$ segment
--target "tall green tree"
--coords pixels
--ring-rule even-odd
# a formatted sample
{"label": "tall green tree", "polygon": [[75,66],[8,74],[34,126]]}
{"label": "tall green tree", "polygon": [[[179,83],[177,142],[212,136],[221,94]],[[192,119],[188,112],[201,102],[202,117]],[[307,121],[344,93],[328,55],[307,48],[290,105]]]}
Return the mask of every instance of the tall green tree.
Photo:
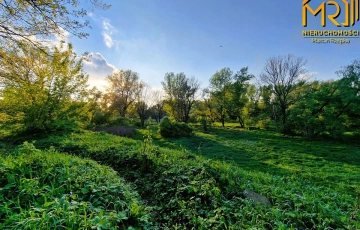
{"label": "tall green tree", "polygon": [[231,84],[230,88],[231,92],[231,96],[228,109],[229,113],[237,118],[241,127],[244,128],[245,126],[244,115],[244,109],[245,105],[249,102],[249,92],[251,95],[255,92],[255,88],[250,87],[249,82],[253,77],[254,79],[254,75],[249,73],[248,71],[248,67],[244,67],[233,76],[233,81]]}
{"label": "tall green tree", "polygon": [[231,68],[224,68],[219,71],[216,72],[210,79],[210,85],[211,97],[213,98],[213,102],[216,104],[217,110],[220,116],[221,124],[222,122],[222,128],[223,126],[224,128],[226,115],[228,111],[229,104],[231,100],[231,92],[232,78],[233,72],[229,69]]}
{"label": "tall green tree", "polygon": [[175,120],[187,123],[190,118],[190,112],[196,100],[196,94],[200,87],[200,85],[197,79],[193,77],[189,78],[183,73],[173,74],[175,73],[171,72],[165,74],[164,81],[162,81],[163,89],[167,95],[166,102],[168,107],[166,112],[172,116]]}
{"label": "tall green tree", "polygon": [[353,126],[356,127],[359,125],[360,105],[360,89],[359,84],[360,80],[360,62],[356,60],[354,62],[337,72],[340,78],[339,80],[318,81],[314,81],[306,84],[302,87],[298,87],[297,91],[301,91],[301,100],[298,100],[294,105],[290,107],[290,115],[289,117],[294,127],[306,137],[311,138],[315,137],[323,133],[328,133],[335,138],[340,137],[345,132],[346,128]]}
{"label": "tall green tree", "polygon": [[335,117],[340,117],[341,115],[346,114],[350,116],[354,115],[357,118],[360,113],[360,59],[355,60],[350,64],[342,68],[341,70],[337,71],[337,73],[342,79],[341,89],[344,93],[341,98],[341,101],[339,101],[339,110]]}
{"label": "tall green tree", "polygon": [[257,107],[257,125],[260,127],[265,128],[269,126],[271,121],[271,120],[275,120],[274,108],[274,104],[272,104],[272,87],[270,86],[262,85],[257,88],[259,96],[256,107]]}
{"label": "tall green tree", "polygon": [[78,58],[74,53],[71,45],[64,47],[48,49],[53,55],[49,56],[41,50],[31,45],[31,43],[19,43],[17,47],[13,47],[12,52],[7,53],[6,56],[0,59],[0,94],[1,98],[0,102],[1,120],[2,125],[11,125],[11,127],[17,127],[23,131],[41,131],[62,128],[66,125],[75,125],[81,112],[87,93],[86,87],[88,77],[82,72],[82,58]]}

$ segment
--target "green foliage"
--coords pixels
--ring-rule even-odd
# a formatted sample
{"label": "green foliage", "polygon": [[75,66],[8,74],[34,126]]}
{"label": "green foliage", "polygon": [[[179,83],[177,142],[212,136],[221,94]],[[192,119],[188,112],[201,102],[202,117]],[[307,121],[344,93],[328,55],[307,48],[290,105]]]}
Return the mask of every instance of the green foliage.
{"label": "green foliage", "polygon": [[302,95],[302,98],[290,107],[290,112],[289,119],[294,130],[301,132],[306,138],[312,138],[322,134],[328,133],[334,138],[341,138],[348,127],[358,124],[359,107],[358,106],[360,98],[359,95],[360,89],[359,85],[360,73],[360,66],[359,62],[355,61],[352,64],[339,71],[341,78],[335,81],[322,81],[324,82],[314,81],[304,85],[296,90],[299,95]]}
{"label": "green foliage", "polygon": [[193,129],[188,124],[181,122],[175,122],[171,121],[168,117],[164,117],[160,123],[159,126],[159,133],[164,137],[175,137],[190,136],[192,133]]}
{"label": "green foliage", "polygon": [[270,126],[271,122],[270,118],[265,118],[267,119],[262,119],[260,120],[256,123],[256,127],[258,127],[262,129],[268,129]]}
{"label": "green foliage", "polygon": [[63,129],[72,129],[78,127],[84,112],[86,92],[86,85],[88,77],[82,72],[82,58],[78,59],[74,53],[71,46],[50,49],[54,53],[49,57],[44,51],[32,46],[28,43],[21,43],[18,47],[14,47],[13,53],[7,53],[6,57],[0,59],[1,65],[0,95],[1,123],[3,126],[15,129],[14,131],[30,131],[33,133],[37,131],[57,131]]}
{"label": "green foliage", "polygon": [[250,116],[250,108],[252,104],[249,100],[254,100],[255,86],[249,85],[249,81],[255,76],[249,73],[248,72],[248,67],[244,67],[239,71],[234,74],[229,68],[224,68],[217,72],[211,77],[210,82],[209,90],[206,89],[205,92],[210,94],[210,99],[204,99],[204,103],[209,110],[211,116],[211,109],[217,112],[223,127],[225,124],[225,120],[227,116],[232,119],[238,119],[240,126],[244,129],[246,121]]}
{"label": "green foliage", "polygon": [[214,104],[216,109],[219,114],[222,125],[224,128],[225,119],[229,108],[229,104],[231,99],[231,86],[232,76],[233,72],[228,68],[224,68],[219,71],[216,72],[210,79],[210,94],[212,98],[212,103]]}
{"label": "green foliage", "polygon": [[101,111],[96,111],[93,116],[92,121],[92,123],[96,126],[108,125],[111,121],[110,120],[111,115],[110,113],[106,113]]}
{"label": "green foliage", "polygon": [[[102,133],[83,132],[78,134],[74,134],[66,138],[54,138],[37,143],[44,146],[47,141],[63,151],[83,157],[88,157],[111,166],[116,170],[126,179],[134,184],[143,200],[147,200],[152,209],[151,218],[158,228],[203,229],[247,229],[251,228],[268,229],[324,229],[329,228],[356,229],[360,227],[359,223],[360,213],[356,212],[357,202],[355,197],[346,193],[347,189],[340,192],[326,186],[314,185],[311,180],[301,177],[296,174],[278,175],[255,171],[253,166],[245,167],[250,162],[244,162],[244,167],[240,168],[235,165],[194,155],[186,150],[179,151],[162,148],[145,148],[141,142],[125,138],[117,137]],[[242,193],[244,189],[255,191],[269,198],[272,205],[268,207],[257,205],[246,199]],[[188,144],[196,149],[197,154],[207,154],[208,149],[205,145],[217,143],[213,140],[203,144],[200,148],[189,139]],[[259,152],[264,146],[258,146],[255,140],[249,141],[242,140],[242,145],[234,144],[234,146],[246,146]],[[223,136],[219,141],[224,144],[228,144],[228,131],[220,129]],[[152,146],[156,140],[147,138],[147,146]],[[226,154],[224,148],[215,150],[220,154]],[[263,152],[255,157],[262,155],[267,155]],[[243,151],[237,154],[247,154]],[[138,209],[134,206],[134,213]],[[258,135],[257,131],[251,131]],[[270,138],[263,135],[262,138]],[[258,169],[264,165],[260,164]],[[293,162],[292,157],[289,161]]]}
{"label": "green foliage", "polygon": [[139,101],[135,103],[135,106],[137,114],[140,120],[140,122],[141,123],[135,122],[135,126],[140,127],[144,127],[146,119],[147,119],[151,116],[149,108],[147,103],[143,101]]}
{"label": "green foliage", "polygon": [[251,112],[253,103],[251,100],[254,101],[255,87],[254,85],[249,85],[249,81],[255,76],[249,73],[248,72],[248,67],[244,67],[233,76],[234,81],[231,85],[231,98],[228,107],[228,114],[237,118],[241,127],[244,128],[246,119]]}
{"label": "green foliage", "polygon": [[190,118],[190,113],[195,102],[196,94],[200,87],[199,82],[193,77],[189,78],[183,73],[174,74],[173,72],[165,74],[164,81],[161,82],[164,90],[166,92],[167,96],[166,102],[167,106],[165,108],[166,112],[174,119],[179,122],[183,122],[187,123]]}
{"label": "green foliage", "polygon": [[120,117],[125,117],[129,108],[136,100],[140,95],[144,88],[144,84],[139,78],[139,74],[131,70],[119,70],[108,76],[106,79],[110,87],[107,90],[106,96],[109,100],[110,107],[108,108],[113,112],[117,112]]}
{"label": "green foliage", "polygon": [[141,202],[137,193],[123,179],[119,178],[115,171],[108,167],[102,166],[90,160],[86,160],[58,153],[53,149],[42,151],[38,150],[31,144],[24,142],[12,155],[0,158],[0,181],[1,185],[0,196],[0,202],[3,206],[0,210],[0,228],[23,229],[109,229],[133,227],[149,228],[152,224],[148,221],[150,212]]}
{"label": "green foliage", "polygon": [[[29,36],[36,36],[36,38],[48,38],[55,35],[63,37],[64,30],[80,38],[89,36],[82,29],[89,26],[89,22],[83,19],[79,20],[74,20],[88,15],[86,9],[80,7],[81,0],[64,1],[58,0],[52,0],[50,5],[48,1],[42,0],[37,1],[19,0],[2,0],[0,6],[0,20],[2,23],[2,28],[7,28],[0,31],[1,46],[5,46],[2,40],[9,41],[17,41],[20,39],[30,41],[35,44],[38,44],[39,39],[29,39]],[[111,6],[103,3],[102,0],[92,0],[91,2],[92,8],[107,9]]]}
{"label": "green foliage", "polygon": [[108,124],[106,125],[111,126],[122,126],[129,125],[129,120],[127,118],[119,116],[115,117],[111,117]]}

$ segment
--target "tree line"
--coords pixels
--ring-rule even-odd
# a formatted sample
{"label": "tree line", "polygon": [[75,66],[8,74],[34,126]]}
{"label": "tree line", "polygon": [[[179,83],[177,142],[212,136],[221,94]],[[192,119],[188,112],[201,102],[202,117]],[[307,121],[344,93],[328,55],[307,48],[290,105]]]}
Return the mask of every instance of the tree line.
{"label": "tree line", "polygon": [[[247,66],[235,72],[229,68],[224,68],[215,72],[210,78],[207,86],[203,87],[195,77],[189,77],[184,73],[166,73],[162,82],[162,90],[153,90],[142,80],[137,72],[132,70],[119,70],[106,77],[108,84],[107,90],[89,89],[87,83],[88,77],[82,68],[82,62],[86,56],[75,54],[72,45],[64,42],[57,45],[46,44],[46,38],[62,35],[63,31],[67,31],[81,38],[88,35],[81,30],[89,25],[86,20],[81,23],[73,18],[87,16],[87,11],[79,7],[81,1],[35,1],[17,0],[13,1],[3,0],[0,4],[0,41],[0,122],[3,132],[42,132],[78,128],[90,128],[106,125],[122,125],[126,119],[135,119],[138,126],[144,126],[147,119],[152,118],[158,123],[165,115],[178,122],[190,123],[201,122],[205,128],[218,120],[224,128],[226,122],[236,119],[241,128],[251,127],[268,128],[274,127],[281,132],[288,135],[300,134],[310,138],[326,133],[338,138],[347,130],[359,130],[360,106],[360,61],[356,60],[336,72],[338,79],[321,81],[309,79],[309,74],[305,69],[306,62],[305,58],[292,55],[270,57],[264,64],[263,72],[257,77],[251,74]],[[98,0],[89,1],[91,9],[97,8],[105,10],[111,7]]]}
{"label": "tree line", "polygon": [[71,45],[40,49],[28,43],[23,42],[18,44],[0,60],[1,67],[0,114],[2,127],[14,131],[41,132],[78,127],[85,128],[109,125],[121,125],[125,118],[138,120],[138,125],[143,127],[147,119],[151,118],[158,122],[166,115],[177,122],[194,123],[199,122],[207,126],[219,120],[224,128],[226,121],[237,120],[240,128],[253,127],[266,128],[275,127],[281,132],[289,135],[300,134],[311,138],[327,132],[335,137],[341,136],[348,128],[358,129],[360,113],[360,61],[356,60],[336,73],[340,76],[337,80],[309,81],[304,58],[291,55],[272,57],[267,60],[261,75],[257,78],[261,84],[250,83],[256,78],[246,66],[235,72],[226,67],[216,72],[210,77],[208,86],[201,88],[199,81],[194,77],[189,77],[184,73],[166,73],[162,82],[163,90],[153,90],[142,80],[137,72],[130,70],[119,70],[106,77],[108,84],[107,90],[87,89],[87,76],[82,69],[82,59],[76,56]]}

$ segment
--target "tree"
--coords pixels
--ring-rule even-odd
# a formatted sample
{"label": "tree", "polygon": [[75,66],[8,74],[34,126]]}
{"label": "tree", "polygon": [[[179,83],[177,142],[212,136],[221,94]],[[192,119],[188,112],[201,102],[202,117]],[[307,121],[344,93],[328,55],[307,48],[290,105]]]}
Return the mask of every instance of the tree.
{"label": "tree", "polygon": [[110,104],[111,102],[110,109],[113,111],[117,111],[121,117],[125,117],[128,107],[134,103],[139,96],[144,86],[144,85],[139,79],[139,74],[130,70],[122,70],[114,72],[112,75],[110,75],[106,78],[110,86],[106,89],[107,91],[108,98],[110,98]]}
{"label": "tree", "polygon": [[255,93],[255,89],[249,87],[249,83],[248,82],[255,76],[252,74],[248,73],[248,67],[244,67],[233,76],[233,78],[234,82],[232,83],[230,87],[231,93],[231,98],[229,102],[229,107],[228,109],[230,113],[231,114],[237,117],[241,127],[244,128],[245,126],[244,117],[244,111],[243,109],[249,100],[248,96],[250,91],[253,90]]}
{"label": "tree", "polygon": [[[87,15],[89,13],[83,8],[79,8],[81,0],[70,0],[72,1],[61,0],[0,0],[0,38],[1,44],[5,45],[5,41],[13,41],[25,40],[33,44],[39,45],[39,40],[34,39],[35,36],[44,39],[55,35],[58,36],[62,36],[64,31],[66,31],[80,38],[89,36],[82,29],[89,26],[89,21],[77,20]],[[90,0],[90,7],[104,10],[108,9],[110,5],[105,4],[100,0]]]}
{"label": "tree", "polygon": [[147,101],[149,100],[150,92],[150,87],[146,85],[144,85],[144,86],[141,91],[141,92],[138,97],[137,101],[135,104],[136,111],[138,115],[141,122],[141,127],[144,127],[145,121],[150,115],[149,106]]}
{"label": "tree", "polygon": [[215,122],[218,118],[218,114],[216,110],[216,104],[214,100],[211,96],[211,92],[209,88],[204,88],[202,92],[202,98],[204,109],[208,111],[203,111],[203,113],[207,114],[208,117],[211,123]]}
{"label": "tree", "polygon": [[273,120],[274,120],[274,116],[272,107],[273,105],[271,99],[272,93],[271,86],[270,86],[262,85],[264,86],[259,86],[257,87],[258,95],[258,99],[256,103],[256,108],[257,112],[256,116],[257,122],[257,126],[263,128],[267,128],[272,119]]}
{"label": "tree", "polygon": [[103,96],[103,92],[102,92],[95,87],[91,88],[93,89],[88,90],[88,94],[87,99],[86,108],[89,113],[89,117],[90,123],[93,126],[97,126],[105,124],[109,121],[110,115],[109,117],[110,114],[103,110],[102,105],[102,101],[104,100]]}
{"label": "tree", "polygon": [[50,57],[41,50],[33,46],[29,43],[19,43],[17,47],[13,47],[13,51],[0,60],[0,106],[2,118],[1,125],[9,125],[15,129],[18,128],[23,131],[31,130],[32,132],[56,129],[69,125],[73,125],[77,122],[84,105],[84,100],[87,94],[86,90],[88,77],[82,71],[82,58],[78,58],[73,52],[72,46],[49,48],[45,50],[53,53]]}
{"label": "tree", "polygon": [[357,116],[360,110],[360,72],[360,58],[359,60],[355,60],[350,64],[344,67],[340,70],[336,72],[341,78],[342,83],[341,85],[341,89],[344,93],[341,98],[339,102],[339,110],[336,116],[337,118],[344,114],[351,114]]}
{"label": "tree", "polygon": [[167,95],[167,100],[166,100],[168,107],[168,112],[175,120],[187,123],[190,117],[190,112],[194,103],[196,99],[196,94],[199,89],[200,85],[198,81],[193,77],[188,79],[184,73],[179,73],[175,75],[173,72],[165,74],[164,81],[162,81],[163,88]]}
{"label": "tree", "polygon": [[265,65],[263,72],[260,76],[260,80],[267,85],[271,85],[273,92],[275,96],[275,104],[279,110],[284,133],[288,132],[289,127],[287,127],[287,114],[289,106],[295,102],[296,98],[292,94],[296,87],[301,81],[305,81],[306,77],[306,70],[304,67],[307,61],[300,57],[296,57],[290,54],[285,56],[272,57],[268,59]]}
{"label": "tree", "polygon": [[159,90],[154,90],[151,95],[152,103],[151,112],[152,110],[153,116],[154,116],[157,123],[160,123],[161,120],[165,114],[164,110],[165,102],[163,93]]}
{"label": "tree", "polygon": [[337,80],[319,81],[315,81],[303,85],[303,86],[296,89],[299,100],[290,107],[289,119],[297,131],[302,133],[305,137],[310,138],[316,137],[320,134],[329,133],[332,137],[337,138],[341,136],[345,132],[347,127],[359,125],[360,105],[360,61],[355,61],[336,73],[341,77]]}
{"label": "tree", "polygon": [[220,115],[220,119],[222,123],[222,127],[224,127],[226,115],[231,98],[231,84],[233,72],[228,68],[224,68],[219,71],[218,71],[211,77],[210,82],[210,86],[211,96],[213,99],[216,105],[218,111]]}

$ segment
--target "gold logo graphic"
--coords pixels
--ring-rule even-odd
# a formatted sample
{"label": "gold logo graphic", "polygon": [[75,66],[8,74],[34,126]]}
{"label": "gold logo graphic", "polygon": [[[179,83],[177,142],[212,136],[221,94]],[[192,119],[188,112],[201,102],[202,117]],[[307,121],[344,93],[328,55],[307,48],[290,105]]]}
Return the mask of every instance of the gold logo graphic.
{"label": "gold logo graphic", "polygon": [[[307,27],[307,12],[309,11],[312,15],[317,16],[321,12],[321,23],[322,27],[326,27],[326,15],[328,19],[338,27],[342,26],[347,27],[355,25],[355,21],[359,21],[359,0],[341,0],[343,4],[339,4],[340,0],[339,1],[330,0],[326,2],[322,2],[315,10],[311,8],[308,4],[311,0],[303,0],[302,13],[302,23],[303,27]],[[327,15],[326,12],[329,6],[336,6],[336,14]],[[341,14],[342,10],[345,10],[344,20],[341,24],[336,20]]]}

